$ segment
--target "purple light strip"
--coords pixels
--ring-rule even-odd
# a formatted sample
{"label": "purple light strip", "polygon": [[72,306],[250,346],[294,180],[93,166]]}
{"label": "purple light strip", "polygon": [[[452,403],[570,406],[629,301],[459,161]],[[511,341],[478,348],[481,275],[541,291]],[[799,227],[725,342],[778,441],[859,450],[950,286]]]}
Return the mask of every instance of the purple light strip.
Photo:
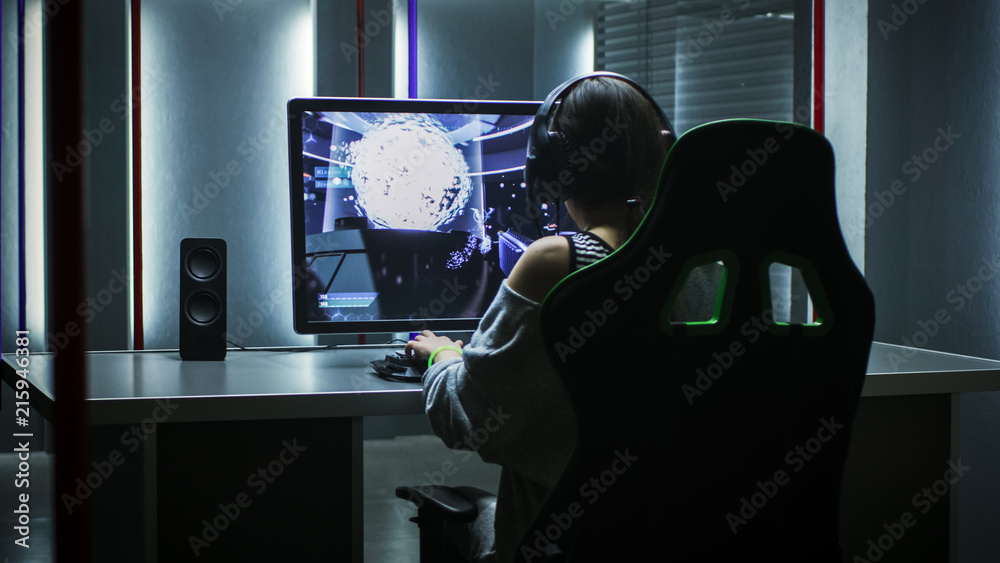
{"label": "purple light strip", "polygon": [[408,98],[417,98],[417,0],[408,0]]}
{"label": "purple light strip", "polygon": [[17,202],[18,210],[18,277],[19,283],[18,296],[18,330],[26,330],[26,282],[25,197],[25,118],[24,114],[25,100],[25,49],[24,45],[25,33],[25,11],[24,0],[18,0],[17,31],[19,38],[17,46],[17,59],[18,71],[17,94],[18,152],[18,198]]}

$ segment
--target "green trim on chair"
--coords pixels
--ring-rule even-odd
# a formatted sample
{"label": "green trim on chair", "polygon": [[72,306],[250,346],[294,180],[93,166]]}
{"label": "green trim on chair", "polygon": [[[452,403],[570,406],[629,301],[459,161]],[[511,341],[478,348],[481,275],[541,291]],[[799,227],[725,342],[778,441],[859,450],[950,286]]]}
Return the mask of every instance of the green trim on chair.
{"label": "green trim on chair", "polygon": [[[660,328],[663,333],[669,336],[678,334],[677,326],[685,326],[683,334],[692,336],[717,334],[727,326],[730,320],[736,285],[739,278],[740,265],[736,254],[729,250],[723,249],[695,256],[686,261],[678,272],[677,281],[668,294],[660,311]],[[712,318],[706,321],[676,322],[671,320],[670,316],[686,283],[694,269],[714,262],[721,262],[723,267]]]}
{"label": "green trim on chair", "polygon": [[761,301],[763,310],[770,310],[772,305],[771,299],[770,268],[772,264],[781,264],[796,268],[801,272],[807,290],[815,311],[815,321],[806,323],[793,323],[774,321],[771,329],[775,335],[783,336],[790,334],[794,327],[800,327],[804,336],[820,336],[829,331],[833,324],[834,318],[831,305],[821,282],[816,268],[813,262],[802,257],[779,251],[773,251],[764,255],[759,272],[761,279]]}

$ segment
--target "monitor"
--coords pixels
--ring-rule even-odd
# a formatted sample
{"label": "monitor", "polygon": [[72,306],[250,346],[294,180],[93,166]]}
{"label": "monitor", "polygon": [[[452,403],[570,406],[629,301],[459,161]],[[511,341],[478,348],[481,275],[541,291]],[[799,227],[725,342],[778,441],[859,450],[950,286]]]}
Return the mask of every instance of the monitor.
{"label": "monitor", "polygon": [[288,102],[293,306],[294,329],[301,334],[442,331],[475,329],[517,256],[537,234],[538,221],[546,222],[550,209],[529,206],[523,176],[528,135],[539,102],[430,100],[354,98],[296,98]]}

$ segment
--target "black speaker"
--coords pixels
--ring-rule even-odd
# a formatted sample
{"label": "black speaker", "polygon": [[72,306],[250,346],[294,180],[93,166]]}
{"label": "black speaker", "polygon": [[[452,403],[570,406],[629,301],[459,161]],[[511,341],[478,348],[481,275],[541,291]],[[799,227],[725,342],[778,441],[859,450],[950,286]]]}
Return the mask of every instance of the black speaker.
{"label": "black speaker", "polygon": [[224,239],[188,238],[180,242],[180,355],[183,360],[224,360],[226,353],[226,294],[227,284],[226,265],[227,245]]}

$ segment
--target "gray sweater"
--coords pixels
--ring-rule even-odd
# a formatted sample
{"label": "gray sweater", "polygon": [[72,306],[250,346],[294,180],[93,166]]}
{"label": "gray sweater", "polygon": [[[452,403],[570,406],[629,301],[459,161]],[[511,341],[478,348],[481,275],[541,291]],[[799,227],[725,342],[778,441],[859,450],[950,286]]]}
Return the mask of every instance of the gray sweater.
{"label": "gray sweater", "polygon": [[517,544],[568,461],[576,428],[567,398],[559,382],[556,370],[543,347],[538,320],[539,304],[525,298],[511,290],[504,283],[460,357],[436,363],[425,373],[424,386],[427,413],[434,431],[450,448],[475,450],[485,461],[503,466],[498,492],[495,520],[497,560],[512,561]]}

